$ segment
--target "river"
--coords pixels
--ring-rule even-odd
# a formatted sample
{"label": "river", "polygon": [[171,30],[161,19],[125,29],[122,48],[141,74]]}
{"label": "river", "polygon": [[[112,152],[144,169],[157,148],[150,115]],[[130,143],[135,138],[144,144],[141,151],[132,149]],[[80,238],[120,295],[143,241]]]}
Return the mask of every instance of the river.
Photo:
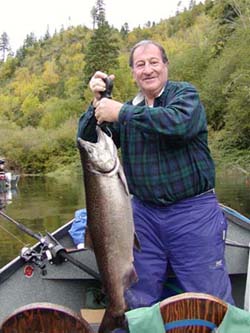
{"label": "river", "polygon": [[[72,177],[66,176],[60,178],[42,177],[21,177],[18,186],[17,190],[11,193],[12,198],[2,211],[18,222],[23,224],[34,231],[43,234],[47,231],[53,231],[74,217],[74,212],[79,209],[85,207],[84,193],[81,175]],[[216,192],[220,202],[233,208],[250,218],[250,178],[244,174],[240,173],[225,172],[217,176],[216,185]],[[8,262],[19,255],[21,248],[26,245],[32,245],[36,243],[31,237],[23,233],[13,224],[0,217],[0,268]]]}

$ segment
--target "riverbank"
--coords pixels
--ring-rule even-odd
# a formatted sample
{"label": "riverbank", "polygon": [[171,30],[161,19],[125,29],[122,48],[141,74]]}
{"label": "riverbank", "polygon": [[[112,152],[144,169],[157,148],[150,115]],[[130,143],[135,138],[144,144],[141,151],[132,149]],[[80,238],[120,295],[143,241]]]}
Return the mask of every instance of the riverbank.
{"label": "riverbank", "polygon": [[215,132],[211,130],[209,132],[209,147],[216,166],[216,172],[221,174],[225,173],[230,174],[230,173],[235,174],[240,173],[241,175],[250,176],[250,151],[246,149],[242,150],[231,148],[224,144],[223,135],[222,137],[221,132]]}

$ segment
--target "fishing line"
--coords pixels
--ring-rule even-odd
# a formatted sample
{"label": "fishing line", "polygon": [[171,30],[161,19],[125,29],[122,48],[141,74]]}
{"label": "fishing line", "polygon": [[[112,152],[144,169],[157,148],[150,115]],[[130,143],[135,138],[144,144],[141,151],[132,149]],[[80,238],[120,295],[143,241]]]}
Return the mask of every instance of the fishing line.
{"label": "fishing line", "polygon": [[26,245],[23,241],[18,238],[11,232],[4,227],[0,224],[0,228],[3,230],[19,242],[23,245]]}
{"label": "fishing line", "polygon": [[13,224],[14,224],[22,231],[32,237],[38,240],[39,241],[41,241],[41,235],[38,234],[34,232],[30,229],[24,225],[15,220],[6,214],[1,210],[0,211],[0,215]]}

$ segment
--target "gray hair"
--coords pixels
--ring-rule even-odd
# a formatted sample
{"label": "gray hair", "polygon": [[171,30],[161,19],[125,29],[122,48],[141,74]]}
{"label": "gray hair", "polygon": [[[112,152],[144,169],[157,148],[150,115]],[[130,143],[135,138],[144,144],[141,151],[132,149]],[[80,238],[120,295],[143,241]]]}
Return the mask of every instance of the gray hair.
{"label": "gray hair", "polygon": [[163,63],[167,63],[168,62],[168,58],[164,48],[163,47],[163,46],[158,43],[151,40],[141,40],[141,41],[135,44],[132,48],[130,52],[129,61],[129,65],[132,69],[134,63],[133,62],[133,58],[135,50],[139,47],[143,45],[147,45],[151,44],[154,45],[160,50],[162,58]]}

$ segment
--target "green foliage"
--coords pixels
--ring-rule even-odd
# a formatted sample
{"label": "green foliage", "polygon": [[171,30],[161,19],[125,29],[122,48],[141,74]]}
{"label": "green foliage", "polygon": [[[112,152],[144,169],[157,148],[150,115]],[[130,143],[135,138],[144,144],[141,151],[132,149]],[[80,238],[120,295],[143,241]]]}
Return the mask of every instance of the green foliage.
{"label": "green foliage", "polygon": [[239,150],[238,147],[230,147],[229,145],[225,145],[225,137],[230,134],[226,130],[217,131],[213,131],[211,128],[209,131],[209,139],[211,152],[216,164],[217,173],[221,172],[225,173],[225,165],[227,168],[227,172],[232,172],[236,170],[241,171],[245,170],[249,170],[250,160],[250,154],[249,149],[243,149]]}
{"label": "green foliage", "polygon": [[86,49],[85,54],[85,65],[84,70],[85,78],[84,80],[86,87],[91,77],[97,70],[102,71],[108,73],[113,69],[115,69],[118,65],[118,53],[119,49],[117,40],[113,28],[111,28],[105,18],[105,6],[103,0],[97,0],[96,5],[91,12],[94,21],[97,25],[97,29],[95,29],[91,37]]}
{"label": "green foliage", "polygon": [[28,95],[24,100],[21,107],[21,111],[23,115],[22,120],[22,125],[23,127],[30,126],[37,127],[37,126],[39,123],[41,116],[40,108],[41,108],[40,102],[38,97],[36,96]]}
{"label": "green foliage", "polygon": [[214,35],[213,48],[214,55],[215,57],[219,56],[237,27],[239,21],[248,11],[248,6],[249,4],[247,0],[216,0],[210,8],[209,13],[214,19],[214,27],[217,31],[212,35]]}
{"label": "green foliage", "polygon": [[180,31],[184,31],[194,25],[196,20],[198,16],[202,14],[204,9],[202,4],[195,6],[197,5],[191,4],[192,10],[185,10],[185,11],[181,13],[177,13],[177,15],[173,17],[172,17],[168,20],[167,29],[167,33],[168,37],[172,37],[173,36]]}
{"label": "green foliage", "polygon": [[75,161],[79,161],[79,153],[76,144],[76,129],[78,120],[73,118],[68,120],[55,131],[52,131],[55,148],[55,153],[50,155],[48,159],[45,164],[46,172],[56,171],[57,170],[62,169],[62,170],[72,164],[75,164]]}
{"label": "green foliage", "polygon": [[113,35],[113,28],[112,30],[106,21],[96,29],[93,34],[87,47],[85,57],[85,62],[86,64],[84,69],[85,79],[85,83],[87,84],[92,76],[97,70],[102,71],[108,73],[110,72],[118,66],[118,50],[117,41]]}
{"label": "green foliage", "polygon": [[[230,130],[230,135],[225,137],[225,143],[229,140],[235,140],[235,145],[242,147],[238,139],[236,140],[237,134],[241,137],[240,142],[244,133],[243,129],[246,124],[243,120],[246,117],[242,114],[246,112],[248,95],[247,90],[248,85],[247,81],[249,77],[249,66],[248,55],[250,51],[249,43],[250,41],[249,35],[250,29],[250,25],[247,27],[239,24],[236,30],[229,40],[220,57],[210,62],[209,66],[204,74],[202,89],[202,96],[207,110],[208,120],[214,129],[218,130],[226,126],[227,130]],[[237,113],[237,121],[240,121],[241,115],[242,112],[241,126],[237,128],[232,125],[230,119],[235,119],[235,113]]]}
{"label": "green foliage", "polygon": [[9,94],[0,94],[0,119],[5,120],[15,121],[17,119],[17,115],[18,111],[20,108],[20,101],[18,97],[12,96]]}
{"label": "green foliage", "polygon": [[171,71],[170,72],[173,79],[177,80],[190,82],[196,86],[197,88],[201,87],[202,78],[200,74],[206,69],[208,65],[210,60],[210,56],[209,51],[206,47],[190,47],[184,52],[180,53],[174,57],[170,64]]}
{"label": "green foliage", "polygon": [[225,116],[226,112],[225,105],[226,107],[227,96],[225,93],[225,88],[230,78],[232,71],[233,67],[235,68],[237,65],[237,59],[234,58],[228,59],[227,63],[222,59],[220,58],[210,63],[202,79],[202,84],[201,93],[202,99],[206,108],[208,121],[214,130],[219,130],[223,128],[225,124]]}
{"label": "green foliage", "polygon": [[11,50],[9,42],[9,38],[6,32],[3,32],[0,37],[0,62],[4,62],[9,54],[11,53]]}
{"label": "green foliage", "polygon": [[243,72],[240,70],[236,71],[232,76],[232,83],[233,87],[227,105],[226,123],[225,128],[227,131],[227,136],[225,139],[225,143],[227,146],[234,147],[240,149],[248,149],[250,146],[250,121],[249,123],[250,115],[250,69]]}
{"label": "green foliage", "polygon": [[123,24],[120,31],[121,35],[121,36],[124,40],[125,39],[128,37],[129,30],[129,26],[127,22],[125,24],[124,22],[124,26]]}
{"label": "green foliage", "polygon": [[8,165],[13,169],[19,169],[20,172],[29,173],[46,173],[54,170],[61,166],[59,164],[71,163],[74,156],[77,156],[75,141],[75,130],[77,122],[76,120],[68,120],[64,125],[54,130],[47,130],[40,128],[27,127],[24,129],[19,128],[12,124],[6,122],[0,121],[0,125],[2,129],[0,132],[0,139],[2,143],[1,148],[1,155],[5,157],[8,161]]}
{"label": "green foliage", "polygon": [[77,121],[81,113],[85,111],[93,97],[87,85],[89,79],[97,69],[115,75],[113,98],[122,102],[130,99],[138,92],[128,64],[129,51],[134,44],[142,39],[152,39],[162,44],[166,49],[170,62],[170,79],[188,81],[194,84],[200,92],[202,100],[206,108],[208,121],[212,134],[212,146],[221,151],[218,156],[236,156],[241,163],[242,157],[250,147],[249,103],[250,79],[249,55],[250,51],[250,17],[249,0],[206,0],[204,4],[195,5],[195,1],[190,1],[190,7],[170,18],[157,23],[146,22],[143,28],[139,26],[131,31],[126,23],[122,27],[121,31],[110,27],[105,18],[104,0],[98,0],[92,11],[93,29],[82,26],[63,28],[52,36],[48,33],[38,40],[34,34],[28,34],[23,46],[17,51],[15,58],[10,55],[0,62],[0,138],[2,143],[0,155],[5,155],[12,168],[17,168],[26,173],[48,173],[80,159],[75,146],[75,140]]}
{"label": "green foliage", "polygon": [[42,112],[43,114],[39,125],[45,129],[55,129],[57,128],[69,119],[73,117],[77,117],[81,111],[81,101],[73,96],[73,97],[66,99],[60,99],[56,97],[53,97],[46,101],[42,106],[43,110]]}
{"label": "green foliage", "polygon": [[5,65],[0,66],[0,86],[2,81],[3,85],[5,83],[13,76],[18,64],[18,62],[16,58],[9,57],[4,64]]}
{"label": "green foliage", "polygon": [[[96,0],[96,7],[95,15],[96,21],[98,28],[105,24],[106,19],[105,18],[106,14],[105,11],[105,7],[104,0]],[[92,12],[93,14],[93,11]]]}
{"label": "green foliage", "polygon": [[113,92],[113,98],[121,102],[130,100],[136,94],[137,90],[137,88],[133,80],[131,73],[131,69],[128,64],[128,55],[121,55],[119,59],[119,67],[111,73],[115,75],[115,76]]}

